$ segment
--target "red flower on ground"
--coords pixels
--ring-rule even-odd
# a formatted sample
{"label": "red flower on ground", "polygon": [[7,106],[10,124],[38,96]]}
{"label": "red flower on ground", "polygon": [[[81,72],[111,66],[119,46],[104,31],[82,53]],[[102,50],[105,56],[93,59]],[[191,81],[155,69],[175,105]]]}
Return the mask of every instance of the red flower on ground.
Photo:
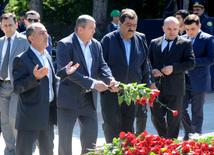
{"label": "red flower on ground", "polygon": [[188,146],[184,146],[182,150],[182,154],[183,152],[185,154],[190,152],[190,147]]}
{"label": "red flower on ground", "polygon": [[119,135],[119,136],[121,140],[125,139],[127,134],[125,132],[121,132]]}
{"label": "red flower on ground", "polygon": [[173,111],[173,116],[177,116],[178,112],[177,110],[173,110],[172,113]]}

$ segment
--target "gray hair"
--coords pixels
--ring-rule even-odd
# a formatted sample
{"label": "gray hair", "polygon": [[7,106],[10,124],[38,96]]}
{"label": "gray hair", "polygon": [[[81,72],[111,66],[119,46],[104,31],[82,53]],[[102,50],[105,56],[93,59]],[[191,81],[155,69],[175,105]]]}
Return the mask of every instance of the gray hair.
{"label": "gray hair", "polygon": [[88,22],[92,22],[96,23],[95,19],[92,17],[88,15],[82,15],[78,17],[76,21],[76,25],[74,30],[75,30],[76,33],[78,31],[78,27],[83,27],[84,29],[87,23]]}

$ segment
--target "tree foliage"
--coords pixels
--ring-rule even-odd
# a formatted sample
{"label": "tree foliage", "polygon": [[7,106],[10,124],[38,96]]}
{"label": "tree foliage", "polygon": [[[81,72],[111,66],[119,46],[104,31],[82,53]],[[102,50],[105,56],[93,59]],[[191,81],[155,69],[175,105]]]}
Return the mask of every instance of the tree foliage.
{"label": "tree foliage", "polygon": [[[79,15],[86,14],[92,15],[93,7],[93,0],[43,0],[43,20],[42,22],[46,27],[48,31],[52,38],[54,47],[56,47],[57,41],[73,32],[76,20]],[[120,10],[120,11],[125,8],[130,8],[135,10],[137,14],[139,19],[158,18],[162,18],[162,13],[165,9],[166,4],[166,0],[125,0],[127,1],[121,0],[108,0],[107,17],[107,21],[102,25],[106,26],[110,21],[110,12],[115,9]],[[10,1],[6,8],[6,12],[12,12],[16,14],[19,19],[19,14],[27,12],[30,8],[30,0],[10,0]],[[99,25],[98,28],[99,30]]]}

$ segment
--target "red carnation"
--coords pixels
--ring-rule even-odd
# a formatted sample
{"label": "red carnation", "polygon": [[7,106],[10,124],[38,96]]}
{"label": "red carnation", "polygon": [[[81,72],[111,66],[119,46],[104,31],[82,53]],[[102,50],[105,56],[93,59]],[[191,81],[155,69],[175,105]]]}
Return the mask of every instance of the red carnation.
{"label": "red carnation", "polygon": [[178,112],[177,110],[174,111],[173,109],[173,116],[177,116]]}
{"label": "red carnation", "polygon": [[150,99],[154,100],[156,96],[154,92],[150,92]]}
{"label": "red carnation", "polygon": [[140,103],[141,105],[145,105],[146,101],[147,103],[147,98],[143,97],[142,96]]}
{"label": "red carnation", "polygon": [[122,131],[119,136],[122,141],[125,137],[126,139],[126,133]]}
{"label": "red carnation", "polygon": [[184,146],[182,150],[182,154],[183,152],[185,154],[190,152],[190,147],[188,146]]}
{"label": "red carnation", "polygon": [[140,103],[140,99],[138,98],[137,97],[135,103],[139,104]]}
{"label": "red carnation", "polygon": [[153,90],[153,91],[156,97],[157,96],[160,94],[160,91],[157,89]]}

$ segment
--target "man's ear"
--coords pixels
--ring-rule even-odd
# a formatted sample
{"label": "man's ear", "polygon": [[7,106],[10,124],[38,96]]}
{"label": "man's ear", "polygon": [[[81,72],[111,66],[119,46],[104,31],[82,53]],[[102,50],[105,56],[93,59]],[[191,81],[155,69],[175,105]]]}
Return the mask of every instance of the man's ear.
{"label": "man's ear", "polygon": [[38,23],[42,22],[40,21],[39,19]]}
{"label": "man's ear", "polygon": [[199,30],[201,28],[201,24],[199,24]]}
{"label": "man's ear", "polygon": [[33,36],[28,36],[28,40],[32,43],[33,39],[34,40]]}

